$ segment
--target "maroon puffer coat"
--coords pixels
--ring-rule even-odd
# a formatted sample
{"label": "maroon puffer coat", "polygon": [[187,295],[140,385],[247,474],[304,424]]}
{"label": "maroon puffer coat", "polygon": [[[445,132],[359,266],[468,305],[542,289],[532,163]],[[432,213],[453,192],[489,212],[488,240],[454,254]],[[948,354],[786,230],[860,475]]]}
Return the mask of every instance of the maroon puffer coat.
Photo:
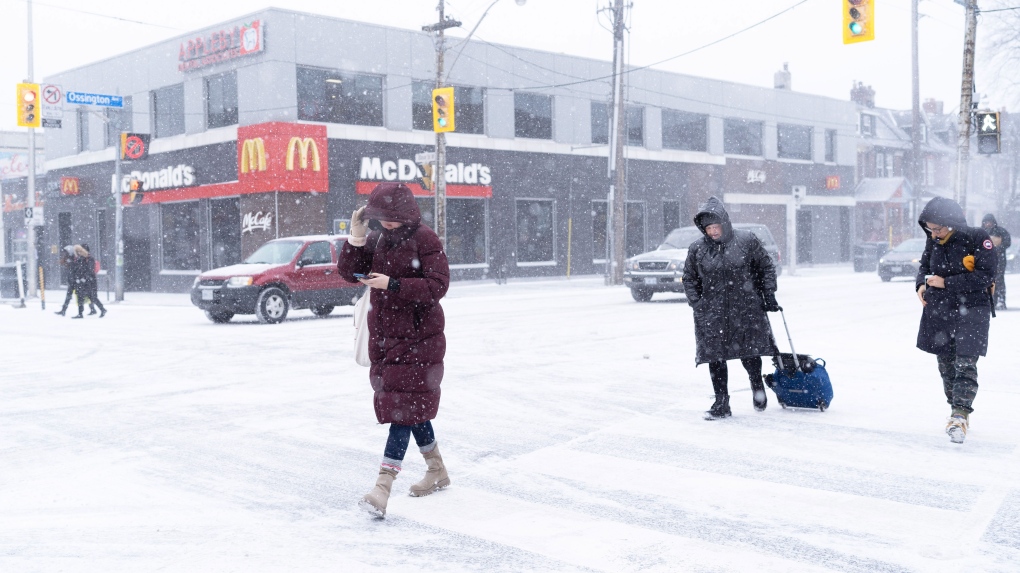
{"label": "maroon puffer coat", "polygon": [[433,230],[422,224],[420,211],[409,188],[398,183],[381,183],[371,194],[365,213],[366,219],[400,222],[402,226],[393,230],[370,231],[365,247],[355,247],[345,243],[339,259],[338,272],[346,280],[355,282],[353,273],[380,273],[399,280],[399,291],[370,289],[369,333],[370,381],[375,392],[374,405],[378,423],[416,424],[435,418],[439,407],[446,346],[444,314],[439,302],[449,288],[449,264],[439,238]]}

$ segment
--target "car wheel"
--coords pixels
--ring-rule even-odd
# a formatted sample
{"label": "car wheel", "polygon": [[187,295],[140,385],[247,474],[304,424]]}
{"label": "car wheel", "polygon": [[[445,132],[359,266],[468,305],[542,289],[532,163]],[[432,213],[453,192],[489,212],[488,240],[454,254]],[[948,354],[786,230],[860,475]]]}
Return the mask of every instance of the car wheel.
{"label": "car wheel", "polygon": [[312,313],[319,317],[325,317],[329,315],[334,309],[334,305],[322,305],[320,306],[315,306],[311,308]]}
{"label": "car wheel", "polygon": [[650,301],[653,295],[653,292],[645,289],[636,288],[632,288],[631,293],[634,300],[638,302],[646,302]]}
{"label": "car wheel", "polygon": [[879,276],[882,281],[885,282],[890,282],[892,277],[891,275],[881,274]]}
{"label": "car wheel", "polygon": [[260,322],[267,324],[273,324],[282,322],[286,317],[289,310],[289,301],[285,292],[279,288],[275,287],[271,287],[262,291],[259,295],[256,305],[256,315]]}
{"label": "car wheel", "polygon": [[234,315],[234,313],[227,311],[221,311],[217,312],[209,311],[205,311],[207,318],[211,321],[218,324],[226,323],[230,321]]}

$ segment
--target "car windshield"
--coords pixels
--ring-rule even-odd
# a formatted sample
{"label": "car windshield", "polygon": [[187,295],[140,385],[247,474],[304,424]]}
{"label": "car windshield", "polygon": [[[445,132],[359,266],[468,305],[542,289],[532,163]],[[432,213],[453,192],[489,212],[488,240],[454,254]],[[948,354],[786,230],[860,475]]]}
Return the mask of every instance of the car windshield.
{"label": "car windshield", "polygon": [[694,242],[704,236],[700,230],[696,227],[685,227],[674,229],[666,238],[657,250],[678,249],[688,248]]}
{"label": "car windshield", "polygon": [[893,252],[904,253],[913,253],[918,254],[923,252],[925,247],[926,239],[922,238],[916,238],[912,239],[909,239],[901,243],[893,249]]}
{"label": "car windshield", "polygon": [[244,261],[247,264],[285,264],[290,262],[303,243],[300,241],[274,241],[266,244],[261,247]]}
{"label": "car windshield", "polygon": [[741,229],[749,231],[755,235],[763,245],[770,246],[775,244],[775,241],[767,227],[759,225],[755,225],[751,226],[735,226],[735,228]]}

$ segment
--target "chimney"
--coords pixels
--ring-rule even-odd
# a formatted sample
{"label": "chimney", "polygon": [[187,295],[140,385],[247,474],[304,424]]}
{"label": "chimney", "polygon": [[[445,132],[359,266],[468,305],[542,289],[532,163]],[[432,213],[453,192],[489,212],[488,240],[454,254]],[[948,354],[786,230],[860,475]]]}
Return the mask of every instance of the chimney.
{"label": "chimney", "polygon": [[933,98],[928,98],[923,104],[922,108],[925,113],[929,115],[941,116],[944,112],[944,105],[942,101],[938,101]]}
{"label": "chimney", "polygon": [[855,82],[851,92],[851,101],[868,108],[875,108],[875,90],[870,86],[864,86],[863,82]]}
{"label": "chimney", "polygon": [[774,74],[774,85],[775,89],[792,90],[792,76],[788,68],[788,62],[784,62],[782,71],[779,71]]}

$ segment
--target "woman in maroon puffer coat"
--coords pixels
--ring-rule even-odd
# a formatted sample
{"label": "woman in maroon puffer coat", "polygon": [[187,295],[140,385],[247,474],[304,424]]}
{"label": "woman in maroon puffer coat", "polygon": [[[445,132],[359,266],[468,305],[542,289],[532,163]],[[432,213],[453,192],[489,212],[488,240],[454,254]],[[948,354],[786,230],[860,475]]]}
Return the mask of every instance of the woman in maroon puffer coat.
{"label": "woman in maroon puffer coat", "polygon": [[[374,188],[367,205],[352,214],[351,234],[340,255],[338,267],[340,277],[353,282],[356,274],[368,275],[361,282],[370,287],[369,334],[370,380],[374,392],[374,405],[378,423],[390,423],[390,430],[376,486],[360,502],[361,507],[380,517],[384,516],[393,481],[399,471],[412,433],[428,467],[425,478],[409,488],[413,497],[428,495],[449,485],[450,481],[435,441],[431,420],[437,415],[440,399],[446,346],[444,314],[439,302],[449,288],[449,264],[440,240],[434,231],[421,223],[420,211],[410,189],[400,183],[383,183]],[[373,231],[368,233],[371,220]]]}

